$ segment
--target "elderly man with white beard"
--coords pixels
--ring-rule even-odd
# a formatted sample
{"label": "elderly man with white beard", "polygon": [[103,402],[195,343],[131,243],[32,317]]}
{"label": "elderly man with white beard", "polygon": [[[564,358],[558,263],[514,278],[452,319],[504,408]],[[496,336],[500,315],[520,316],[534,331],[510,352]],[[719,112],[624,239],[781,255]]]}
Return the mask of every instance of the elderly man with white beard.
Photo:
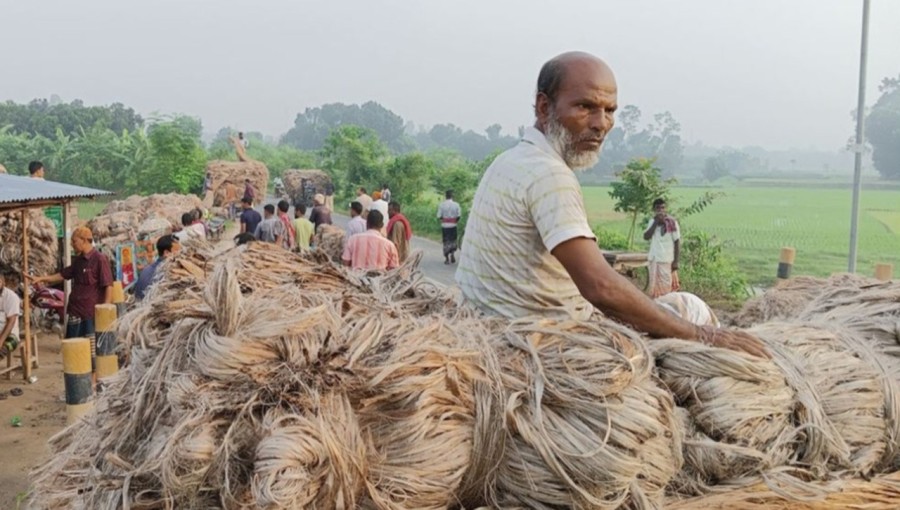
{"label": "elderly man with white beard", "polygon": [[627,323],[651,336],[694,340],[763,357],[770,356],[759,340],[743,332],[695,325],[664,310],[608,265],[587,222],[581,189],[574,172],[596,165],[604,137],[612,129],[617,102],[617,87],[613,71],[600,59],[587,53],[573,52],[560,55],[545,63],[539,74],[534,108],[536,119],[534,127],[527,128],[521,141],[515,147],[499,155],[485,173],[477,189],[465,232],[464,244],[456,278],[465,299],[486,312],[511,318],[533,315],[562,319],[589,320],[595,307],[607,315]]}

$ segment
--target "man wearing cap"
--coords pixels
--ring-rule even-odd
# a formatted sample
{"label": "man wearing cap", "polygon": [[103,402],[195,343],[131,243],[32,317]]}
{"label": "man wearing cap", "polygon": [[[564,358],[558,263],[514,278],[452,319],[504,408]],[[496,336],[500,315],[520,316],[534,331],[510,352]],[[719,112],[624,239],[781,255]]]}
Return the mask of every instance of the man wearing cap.
{"label": "man wearing cap", "polygon": [[85,226],[74,229],[71,239],[72,250],[77,254],[70,265],[55,274],[30,278],[32,282],[54,284],[67,280],[73,280],[72,292],[69,299],[67,313],[66,338],[90,337],[94,335],[94,311],[97,304],[112,302],[112,286],[113,280],[109,260],[92,245],[92,231]]}

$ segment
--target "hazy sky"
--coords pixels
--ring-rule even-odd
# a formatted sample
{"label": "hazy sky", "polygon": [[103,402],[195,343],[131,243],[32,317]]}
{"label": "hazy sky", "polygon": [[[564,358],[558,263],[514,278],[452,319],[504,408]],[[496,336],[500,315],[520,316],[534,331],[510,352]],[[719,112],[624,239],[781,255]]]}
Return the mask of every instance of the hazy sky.
{"label": "hazy sky", "polygon": [[[491,0],[334,0],[319,2],[276,0],[144,0],[0,0],[0,48],[0,100],[26,101],[56,93],[67,101],[79,97],[89,104],[125,103],[143,114],[181,112],[201,117],[208,132],[226,125],[277,135],[290,128],[298,111],[325,103],[375,100],[417,124],[451,123],[479,131],[497,121],[508,134],[530,122],[536,75],[543,62],[561,51],[581,49],[604,57],[617,73],[620,105],[637,104],[646,115],[669,109],[681,123],[685,139],[716,145],[760,145],[771,148],[812,147],[837,151],[854,131],[850,113],[856,103],[862,0],[585,0],[581,1]],[[871,0],[868,104],[877,99],[877,85],[884,76],[900,76],[900,0]]]}

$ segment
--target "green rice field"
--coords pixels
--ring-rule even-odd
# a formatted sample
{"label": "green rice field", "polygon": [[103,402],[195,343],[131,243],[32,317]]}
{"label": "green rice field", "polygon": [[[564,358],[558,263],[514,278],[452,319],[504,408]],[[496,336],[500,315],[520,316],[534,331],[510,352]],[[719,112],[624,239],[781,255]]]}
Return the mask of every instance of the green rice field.
{"label": "green rice field", "polygon": [[[699,229],[714,235],[726,245],[726,251],[735,258],[752,283],[758,285],[769,285],[774,280],[780,249],[786,246],[794,247],[798,251],[793,274],[826,276],[832,273],[846,271],[849,248],[851,193],[849,189],[814,189],[791,187],[736,187],[723,190],[726,194],[704,211],[681,221],[682,230]],[[894,263],[896,277],[900,271],[900,190],[863,190],[861,196],[857,272],[872,275],[876,261]],[[623,214],[614,212],[608,187],[583,187],[585,202],[591,225],[626,233],[630,224]],[[670,209],[688,205],[706,189],[679,188],[674,191],[674,199]],[[635,243],[638,249],[645,249],[646,243],[641,240]]]}

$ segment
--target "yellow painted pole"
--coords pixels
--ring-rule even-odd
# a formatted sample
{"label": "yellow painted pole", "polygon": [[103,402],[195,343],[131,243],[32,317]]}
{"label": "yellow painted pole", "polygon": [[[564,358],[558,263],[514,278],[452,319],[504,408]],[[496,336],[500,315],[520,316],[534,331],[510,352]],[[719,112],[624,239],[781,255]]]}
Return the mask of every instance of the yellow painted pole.
{"label": "yellow painted pole", "polygon": [[125,302],[125,295],[123,287],[121,281],[114,281],[112,287],[112,303],[116,305],[117,309],[117,316],[120,317],[124,315],[126,303]]}
{"label": "yellow painted pole", "polygon": [[782,279],[788,279],[790,277],[796,254],[796,250],[791,247],[783,247],[781,250],[779,263],[777,271],[777,278]]}
{"label": "yellow painted pole", "polygon": [[70,424],[75,422],[90,411],[93,406],[93,400],[91,357],[91,342],[89,338],[70,338],[62,341],[62,348],[63,364],[67,410],[67,423]]}
{"label": "yellow painted pole", "polygon": [[875,278],[882,281],[891,281],[893,278],[893,264],[887,263],[878,263],[875,267]]}
{"label": "yellow painted pole", "polygon": [[117,306],[113,304],[97,304],[95,308],[95,333],[96,355],[95,369],[98,380],[118,373],[118,358],[116,350],[117,346],[115,327],[117,316]]}

